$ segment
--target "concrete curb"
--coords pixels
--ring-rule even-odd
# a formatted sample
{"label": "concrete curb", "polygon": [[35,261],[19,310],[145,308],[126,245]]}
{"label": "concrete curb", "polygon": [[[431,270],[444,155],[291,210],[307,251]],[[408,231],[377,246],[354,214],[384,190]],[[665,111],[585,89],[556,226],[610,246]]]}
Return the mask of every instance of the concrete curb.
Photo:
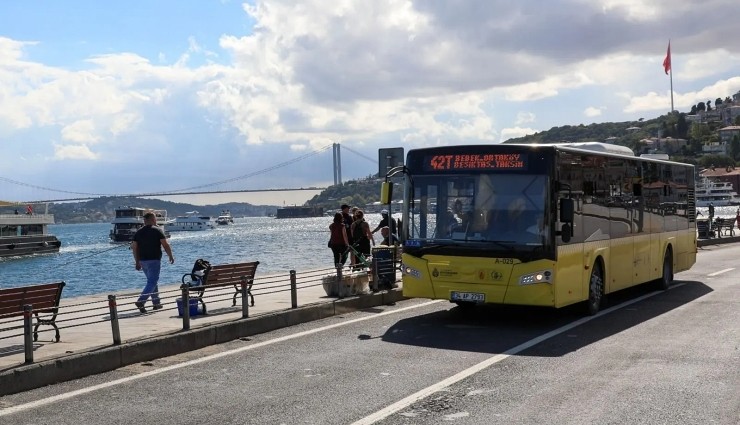
{"label": "concrete curb", "polygon": [[207,325],[199,328],[127,342],[120,345],[101,348],[90,351],[22,366],[0,373],[0,396],[12,394],[109,371],[125,366],[183,353],[249,336],[346,313],[397,302],[405,299],[400,288],[394,290],[319,303],[244,319],[240,319]]}
{"label": "concrete curb", "polygon": [[714,245],[718,245],[731,243],[740,242],[740,236],[728,236],[720,238],[705,239],[701,239],[697,240],[697,246],[702,247]]}

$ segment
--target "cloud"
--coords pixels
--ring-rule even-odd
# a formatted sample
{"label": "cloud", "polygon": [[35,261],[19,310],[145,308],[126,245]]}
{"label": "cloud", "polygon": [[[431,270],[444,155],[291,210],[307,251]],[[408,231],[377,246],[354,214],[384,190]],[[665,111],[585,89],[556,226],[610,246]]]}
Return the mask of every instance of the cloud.
{"label": "cloud", "polygon": [[82,120],[76,121],[62,128],[61,133],[63,139],[68,141],[92,144],[100,140],[99,136],[95,134],[95,125],[93,121],[88,119],[89,120]]}
{"label": "cloud", "polygon": [[518,125],[534,122],[536,118],[535,114],[531,112],[519,112],[516,117],[515,124]]}
{"label": "cloud", "polygon": [[[724,80],[719,81],[695,91],[681,93],[676,91],[674,94],[674,107],[678,109],[689,110],[692,105],[709,100],[713,101],[718,97],[723,99],[730,94],[737,92],[740,87],[740,76]],[[628,94],[620,94],[629,101],[623,110],[626,112],[643,112],[666,111],[670,110],[671,100],[670,95],[670,91],[666,91],[663,95],[654,91],[641,96],[632,96]]]}
{"label": "cloud", "polygon": [[92,160],[97,159],[97,155],[90,150],[86,145],[54,145],[54,159],[59,160]]}
{"label": "cloud", "polygon": [[587,107],[583,112],[586,117],[593,117],[600,116],[605,108],[606,107]]}
{"label": "cloud", "polygon": [[537,133],[537,130],[530,128],[513,127],[511,128],[505,128],[501,130],[501,136],[500,141],[503,142],[510,139],[515,138],[521,137]]}

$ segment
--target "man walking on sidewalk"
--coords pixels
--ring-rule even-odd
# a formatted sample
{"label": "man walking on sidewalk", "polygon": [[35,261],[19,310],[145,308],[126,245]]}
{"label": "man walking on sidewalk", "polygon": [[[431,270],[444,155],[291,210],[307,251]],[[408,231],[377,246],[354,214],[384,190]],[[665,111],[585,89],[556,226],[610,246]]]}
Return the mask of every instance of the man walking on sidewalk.
{"label": "man walking on sidewalk", "polygon": [[156,217],[152,212],[148,212],[143,216],[145,226],[141,228],[135,233],[131,247],[135,261],[135,266],[136,270],[143,270],[147,279],[147,283],[135,304],[139,309],[141,313],[146,313],[145,304],[148,298],[151,296],[154,311],[162,308],[158,292],[158,281],[160,273],[162,253],[161,249],[163,247],[168,256],[170,264],[174,264],[174,257],[170,246],[163,231],[158,227],[156,227]]}

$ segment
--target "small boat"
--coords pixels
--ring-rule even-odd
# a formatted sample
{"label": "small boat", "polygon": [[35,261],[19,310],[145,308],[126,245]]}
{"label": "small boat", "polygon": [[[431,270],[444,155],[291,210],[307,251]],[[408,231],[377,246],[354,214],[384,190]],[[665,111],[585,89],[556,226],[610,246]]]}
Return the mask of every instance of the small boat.
{"label": "small boat", "polygon": [[35,214],[29,206],[26,214],[19,214],[16,209],[15,214],[0,214],[0,257],[23,256],[47,253],[54,253],[59,251],[61,243],[55,236],[47,233],[47,226],[54,223],[54,218],[52,214]]}
{"label": "small boat", "polygon": [[740,199],[731,182],[719,181],[713,181],[705,176],[701,181],[697,183],[695,188],[696,204],[699,207],[706,207],[711,204],[716,207],[723,206],[740,205]]}
{"label": "small boat", "polygon": [[169,221],[164,224],[164,229],[170,231],[199,231],[213,229],[214,227],[214,220],[209,216],[201,216],[198,211],[190,211],[192,212],[187,212],[182,216],[178,216],[173,220]]}
{"label": "small boat", "polygon": [[216,222],[217,225],[226,225],[233,224],[234,222],[233,218],[231,215],[229,210],[223,210],[221,214],[217,217]]}
{"label": "small boat", "polygon": [[[167,214],[166,210],[153,210],[142,208],[125,206],[115,209],[116,216],[112,222],[112,228],[109,235],[112,242],[128,242],[133,240],[133,237],[137,230],[144,226],[144,214],[151,212],[155,214],[157,221],[157,226],[163,226],[167,221]],[[163,228],[166,237],[170,237],[170,232]]]}

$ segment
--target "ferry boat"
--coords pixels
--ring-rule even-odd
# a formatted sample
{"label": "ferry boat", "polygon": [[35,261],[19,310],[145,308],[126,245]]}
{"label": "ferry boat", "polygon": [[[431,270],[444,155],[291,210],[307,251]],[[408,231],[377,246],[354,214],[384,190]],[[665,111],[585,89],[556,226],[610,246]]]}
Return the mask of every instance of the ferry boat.
{"label": "ferry boat", "polygon": [[[167,221],[167,214],[166,210],[153,210],[142,208],[125,206],[115,209],[115,217],[112,223],[112,228],[109,235],[112,242],[128,242],[133,240],[133,237],[137,230],[144,226],[144,214],[151,212],[155,214],[157,221],[157,226],[163,226]],[[164,229],[165,236],[169,238],[170,234],[168,230]]]}
{"label": "ferry boat", "polygon": [[233,218],[231,215],[229,210],[223,210],[221,214],[217,217],[216,222],[217,225],[226,225],[233,224],[234,222]]}
{"label": "ferry boat", "polygon": [[29,207],[29,212],[25,214],[16,213],[12,214],[0,214],[0,257],[23,256],[28,255],[58,252],[62,243],[53,235],[47,233],[47,226],[54,223],[54,218],[52,214],[35,214]]}
{"label": "ferry boat", "polygon": [[182,216],[178,216],[173,220],[169,221],[164,224],[164,229],[171,232],[174,231],[200,231],[212,229],[214,228],[214,220],[209,216],[201,216],[198,211],[190,211],[192,212],[187,212]]}
{"label": "ferry boat", "polygon": [[696,205],[699,207],[706,207],[712,204],[716,207],[721,206],[725,206],[740,205],[740,197],[733,187],[732,182],[718,181],[713,181],[706,177],[696,184],[695,192],[696,196]]}

